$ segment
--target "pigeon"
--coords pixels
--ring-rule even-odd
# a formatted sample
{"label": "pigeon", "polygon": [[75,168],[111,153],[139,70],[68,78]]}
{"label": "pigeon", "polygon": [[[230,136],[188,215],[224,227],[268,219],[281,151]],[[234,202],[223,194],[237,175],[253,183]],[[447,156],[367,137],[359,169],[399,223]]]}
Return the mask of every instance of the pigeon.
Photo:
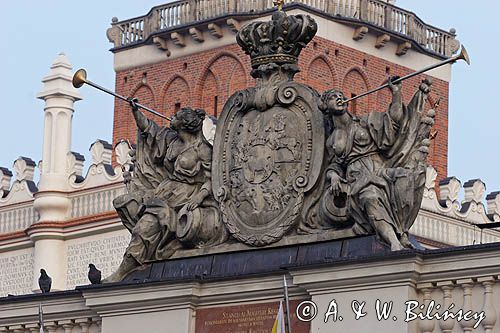
{"label": "pigeon", "polygon": [[41,269],[40,272],[41,274],[38,280],[38,283],[42,293],[46,293],[50,292],[52,280],[50,276],[49,277],[44,269]]}
{"label": "pigeon", "polygon": [[91,284],[101,284],[101,271],[96,268],[94,264],[89,264],[89,268],[88,279],[90,280]]}

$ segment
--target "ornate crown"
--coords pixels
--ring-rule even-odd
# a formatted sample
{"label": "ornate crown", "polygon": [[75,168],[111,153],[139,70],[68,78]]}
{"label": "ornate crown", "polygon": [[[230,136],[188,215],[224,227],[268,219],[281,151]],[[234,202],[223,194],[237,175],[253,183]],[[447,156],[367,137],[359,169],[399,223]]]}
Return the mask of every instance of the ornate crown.
{"label": "ornate crown", "polygon": [[298,60],[301,50],[310,42],[317,32],[317,25],[314,19],[307,15],[300,14],[292,16],[287,16],[284,11],[279,10],[273,13],[271,21],[265,22],[255,22],[247,25],[240,30],[237,35],[237,42],[246,53],[250,55],[253,68],[257,68],[260,64],[276,63],[280,64],[289,63],[295,64]]}

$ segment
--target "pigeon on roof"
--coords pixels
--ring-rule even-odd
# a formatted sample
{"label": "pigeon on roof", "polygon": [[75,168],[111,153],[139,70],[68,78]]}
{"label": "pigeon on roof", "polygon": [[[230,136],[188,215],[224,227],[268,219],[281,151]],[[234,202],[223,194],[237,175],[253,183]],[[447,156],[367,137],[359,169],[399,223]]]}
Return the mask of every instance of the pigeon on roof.
{"label": "pigeon on roof", "polygon": [[43,268],[40,271],[41,274],[38,280],[39,286],[42,293],[46,293],[50,292],[51,289],[52,279]]}
{"label": "pigeon on roof", "polygon": [[96,268],[94,264],[90,263],[92,264],[89,264],[89,269],[88,278],[92,285],[93,284],[101,284],[101,271]]}

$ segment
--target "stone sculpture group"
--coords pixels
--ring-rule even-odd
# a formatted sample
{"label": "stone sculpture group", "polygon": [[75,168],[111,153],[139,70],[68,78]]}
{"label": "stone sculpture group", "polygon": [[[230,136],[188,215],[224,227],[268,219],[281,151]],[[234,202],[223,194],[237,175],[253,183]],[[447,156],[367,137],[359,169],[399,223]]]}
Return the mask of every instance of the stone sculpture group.
{"label": "stone sculpture group", "polygon": [[162,127],[144,116],[137,107],[134,100],[130,101],[138,130],[137,147],[132,151],[133,167],[125,176],[127,193],[115,199],[114,205],[125,226],[130,230],[132,237],[121,264],[116,272],[107,278],[106,282],[120,281],[135,268],[153,261],[168,259],[177,251],[187,248],[206,248],[229,242],[239,242],[251,247],[260,247],[272,244],[292,235],[321,233],[327,230],[351,230],[354,235],[374,234],[394,251],[412,247],[407,234],[418,213],[424,190],[426,163],[434,114],[433,109],[423,112],[431,82],[424,80],[408,105],[402,103],[401,84],[389,84],[392,100],[386,112],[374,112],[358,117],[349,113],[342,92],[330,89],[321,95],[311,87],[294,81],[299,54],[317,32],[316,22],[308,15],[289,16],[279,9],[269,22],[255,22],[244,27],[237,33],[237,42],[252,59],[252,75],[256,80],[256,86],[239,91],[229,98],[218,121],[213,147],[203,136],[202,125],[206,114],[202,109],[183,108],[173,116],[170,127]]}

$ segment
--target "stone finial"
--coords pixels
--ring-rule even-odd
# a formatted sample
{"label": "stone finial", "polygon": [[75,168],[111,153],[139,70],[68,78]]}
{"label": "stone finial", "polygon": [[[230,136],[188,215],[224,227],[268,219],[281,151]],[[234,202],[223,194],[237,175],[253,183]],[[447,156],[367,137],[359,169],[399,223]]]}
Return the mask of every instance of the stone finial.
{"label": "stone finial", "polygon": [[10,190],[11,179],[13,174],[12,173],[9,169],[2,167],[0,167],[0,198],[4,197],[6,193]]}
{"label": "stone finial", "polygon": [[131,151],[131,147],[128,141],[126,140],[121,140],[116,144],[115,149],[116,161],[121,167],[125,167],[130,164],[131,164],[131,157],[129,153]]}
{"label": "stone finial", "polygon": [[82,177],[85,158],[84,156],[76,152],[69,152],[67,156],[67,169],[70,174],[70,175],[81,176]]}
{"label": "stone finial", "polygon": [[101,164],[111,164],[112,150],[112,145],[107,142],[108,141],[98,139],[90,146],[90,150],[92,157],[92,164],[96,165]]}
{"label": "stone finial", "polygon": [[39,190],[34,182],[33,183],[34,171],[36,165],[34,161],[26,157],[20,157],[14,161],[13,168],[15,175],[15,180],[11,184],[12,173],[9,169],[0,167],[0,205],[8,204],[12,204],[20,202],[25,202],[33,199],[33,194]]}
{"label": "stone finial", "polygon": [[490,192],[486,197],[487,205],[487,213],[494,216],[497,215],[497,216],[500,221],[500,191]]}
{"label": "stone finial", "polygon": [[40,92],[37,94],[37,98],[43,99],[45,100],[50,97],[63,95],[72,98],[74,101],[83,99],[82,97],[76,88],[73,87],[72,82],[72,67],[68,59],[64,53],[60,53],[54,61],[49,72],[42,80],[44,85]]}
{"label": "stone finial", "polygon": [[463,185],[464,191],[464,201],[467,202],[472,202],[481,203],[483,199],[484,191],[485,193],[486,188],[485,184],[479,179],[473,179],[468,181]]}
{"label": "stone finial", "polygon": [[458,200],[458,195],[461,188],[461,184],[460,180],[455,177],[449,177],[444,179],[439,182],[440,200],[454,202]]}
{"label": "stone finial", "polygon": [[121,26],[117,24],[119,20],[118,19],[117,17],[113,17],[111,20],[111,27],[107,29],[106,34],[107,37],[109,42],[112,43],[114,47],[118,47],[122,46],[122,37],[120,27]]}
{"label": "stone finial", "polygon": [[437,171],[431,166],[427,166],[426,174],[425,187],[427,189],[434,189],[435,187],[435,181],[437,177]]}
{"label": "stone finial", "polygon": [[445,53],[447,56],[451,56],[457,52],[460,48],[461,44],[459,40],[456,39],[456,29],[451,27],[449,31],[452,36],[451,38],[447,39],[446,44],[446,48]]}
{"label": "stone finial", "polygon": [[16,181],[33,181],[34,175],[34,170],[36,166],[35,162],[29,158],[25,157],[20,157],[13,163],[13,168],[16,174]]}

